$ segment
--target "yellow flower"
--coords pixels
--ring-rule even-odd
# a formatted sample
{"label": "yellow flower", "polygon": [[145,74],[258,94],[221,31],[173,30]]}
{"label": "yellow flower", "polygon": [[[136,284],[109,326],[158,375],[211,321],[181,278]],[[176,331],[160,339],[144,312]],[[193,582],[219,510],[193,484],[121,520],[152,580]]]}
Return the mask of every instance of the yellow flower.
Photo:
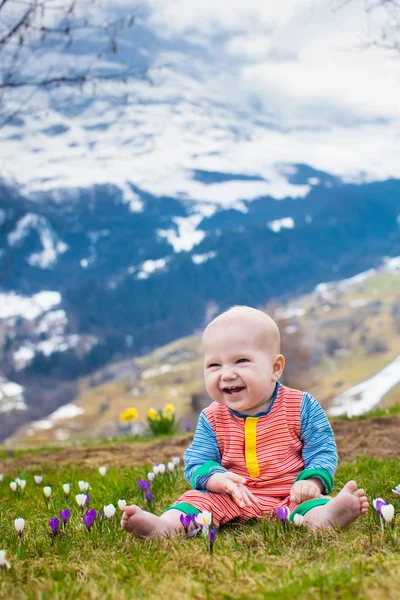
{"label": "yellow flower", "polygon": [[173,404],[169,403],[164,408],[165,413],[169,413],[171,414],[175,412],[175,408]]}
{"label": "yellow flower", "polygon": [[126,422],[130,421],[135,420],[138,416],[137,410],[134,408],[129,408],[120,414],[120,416],[121,420]]}
{"label": "yellow flower", "polygon": [[156,418],[158,413],[157,412],[154,408],[150,408],[147,413],[147,415],[148,419],[153,420]]}

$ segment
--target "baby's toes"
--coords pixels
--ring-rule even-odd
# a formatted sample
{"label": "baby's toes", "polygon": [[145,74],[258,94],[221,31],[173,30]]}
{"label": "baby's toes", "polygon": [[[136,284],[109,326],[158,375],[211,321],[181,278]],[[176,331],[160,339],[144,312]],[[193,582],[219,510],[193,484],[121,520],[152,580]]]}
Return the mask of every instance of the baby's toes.
{"label": "baby's toes", "polygon": [[363,496],[365,496],[365,492],[366,493],[364,489],[361,488],[354,491],[353,494],[354,495],[360,498]]}

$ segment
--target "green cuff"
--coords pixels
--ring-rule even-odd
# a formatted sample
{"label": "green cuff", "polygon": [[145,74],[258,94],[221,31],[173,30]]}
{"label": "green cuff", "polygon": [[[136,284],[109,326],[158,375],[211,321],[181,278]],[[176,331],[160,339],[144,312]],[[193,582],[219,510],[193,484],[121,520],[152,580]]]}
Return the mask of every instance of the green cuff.
{"label": "green cuff", "polygon": [[184,502],[180,502],[165,509],[165,512],[172,509],[181,511],[182,513],[186,514],[195,515],[200,513],[201,511],[192,505],[189,504]]}
{"label": "green cuff", "polygon": [[202,465],[197,469],[195,471],[193,474],[192,478],[191,483],[193,489],[196,489],[196,484],[198,476],[199,477],[208,475],[209,471],[214,467],[221,467],[221,464],[215,461],[208,461]]}
{"label": "green cuff", "polygon": [[324,484],[325,490],[321,493],[328,494],[332,491],[333,487],[333,477],[326,470],[317,468],[315,469],[305,469],[299,474],[295,480],[295,482],[312,478],[318,478]]}
{"label": "green cuff", "polygon": [[327,498],[317,498],[304,502],[297,507],[290,513],[289,518],[290,521],[293,522],[295,514],[299,514],[303,516],[310,510],[314,507],[324,505],[331,500]]}

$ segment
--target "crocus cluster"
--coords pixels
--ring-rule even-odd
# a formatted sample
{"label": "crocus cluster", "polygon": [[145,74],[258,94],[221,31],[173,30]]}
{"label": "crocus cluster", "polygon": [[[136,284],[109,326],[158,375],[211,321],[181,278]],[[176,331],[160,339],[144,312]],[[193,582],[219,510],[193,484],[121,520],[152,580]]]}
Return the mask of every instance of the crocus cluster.
{"label": "crocus cluster", "polygon": [[137,484],[140,490],[143,491],[147,491],[149,490],[151,486],[150,482],[147,481],[143,479],[139,479],[137,482]]}
{"label": "crocus cluster", "polygon": [[89,532],[96,518],[97,514],[96,510],[94,509],[89,509],[82,518],[82,520],[86,527],[88,531]]}
{"label": "crocus cluster", "polygon": [[[276,511],[276,515],[279,520],[283,523],[286,524],[289,520],[290,515],[291,513],[290,509],[286,506],[284,507],[279,507]],[[304,516],[298,513],[294,515],[293,520],[294,525],[299,526],[303,525],[304,521]]]}
{"label": "crocus cluster", "polygon": [[[187,536],[195,536],[200,530],[207,541],[208,546],[211,554],[213,551],[213,547],[217,533],[217,529],[212,527],[212,513],[206,510],[195,515],[188,514],[180,516],[180,520]],[[195,528],[189,531],[190,526],[193,522]]]}

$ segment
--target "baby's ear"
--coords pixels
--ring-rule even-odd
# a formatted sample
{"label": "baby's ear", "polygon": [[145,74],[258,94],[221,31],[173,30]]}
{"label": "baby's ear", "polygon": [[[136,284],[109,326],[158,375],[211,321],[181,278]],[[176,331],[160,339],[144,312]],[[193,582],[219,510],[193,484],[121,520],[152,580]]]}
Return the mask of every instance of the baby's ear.
{"label": "baby's ear", "polygon": [[283,355],[282,354],[278,354],[274,359],[273,368],[273,380],[277,382],[280,378],[283,372],[285,364],[285,359]]}

